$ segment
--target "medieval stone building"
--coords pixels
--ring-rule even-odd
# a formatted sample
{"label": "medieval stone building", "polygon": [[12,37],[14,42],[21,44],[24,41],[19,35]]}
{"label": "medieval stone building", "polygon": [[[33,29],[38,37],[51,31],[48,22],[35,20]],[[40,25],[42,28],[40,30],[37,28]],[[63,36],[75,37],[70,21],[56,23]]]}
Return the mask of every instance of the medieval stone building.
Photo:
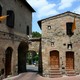
{"label": "medieval stone building", "polygon": [[5,21],[0,22],[0,75],[4,75],[6,77],[9,75],[15,75],[17,72],[17,65],[18,67],[18,73],[24,72],[27,69],[25,68],[26,62],[26,54],[28,47],[27,43],[28,39],[28,36],[30,36],[32,32],[32,12],[35,12],[33,8],[25,1],[27,0],[0,0],[0,16],[7,15],[9,16],[4,20]]}
{"label": "medieval stone building", "polygon": [[[47,75],[52,77],[54,75],[52,74],[57,74],[57,72],[61,74],[72,75],[72,74],[76,75],[76,74],[80,73],[80,14],[73,13],[68,11],[69,12],[67,12],[54,16],[44,19],[43,19],[39,21],[38,22],[39,25],[42,30],[42,38],[41,42],[42,48],[42,61],[43,71],[43,75]],[[72,30],[73,26],[72,26],[74,23],[74,30]]]}

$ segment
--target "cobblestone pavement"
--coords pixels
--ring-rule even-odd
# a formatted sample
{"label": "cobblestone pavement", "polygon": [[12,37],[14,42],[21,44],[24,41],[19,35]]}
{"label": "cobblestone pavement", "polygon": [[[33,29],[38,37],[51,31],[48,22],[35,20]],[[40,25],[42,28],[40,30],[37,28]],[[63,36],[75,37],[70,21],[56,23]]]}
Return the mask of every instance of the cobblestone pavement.
{"label": "cobblestone pavement", "polygon": [[3,79],[6,80],[80,80],[80,75],[74,76],[65,76],[58,78],[51,78],[43,77],[37,74],[38,73],[31,72],[27,72],[29,73],[23,73],[17,76],[9,78]]}

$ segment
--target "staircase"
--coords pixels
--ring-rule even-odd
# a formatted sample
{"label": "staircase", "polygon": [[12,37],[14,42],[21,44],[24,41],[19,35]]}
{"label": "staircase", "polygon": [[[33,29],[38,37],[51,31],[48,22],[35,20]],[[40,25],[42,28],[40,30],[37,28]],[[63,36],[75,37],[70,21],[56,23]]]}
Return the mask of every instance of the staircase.
{"label": "staircase", "polygon": [[51,78],[62,77],[61,73],[59,69],[50,69],[49,72],[49,77]]}
{"label": "staircase", "polygon": [[66,70],[66,75],[69,76],[75,76],[76,74],[77,73],[73,70]]}

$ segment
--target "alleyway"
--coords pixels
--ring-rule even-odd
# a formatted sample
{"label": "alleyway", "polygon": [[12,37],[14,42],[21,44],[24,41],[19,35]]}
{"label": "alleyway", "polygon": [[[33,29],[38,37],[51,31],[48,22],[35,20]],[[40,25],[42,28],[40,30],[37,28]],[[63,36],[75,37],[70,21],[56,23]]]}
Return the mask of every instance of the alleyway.
{"label": "alleyway", "polygon": [[65,76],[58,78],[49,78],[45,77],[47,78],[41,76],[36,73],[30,72],[26,73],[23,73],[17,76],[5,79],[3,80],[80,80],[80,75],[74,76],[69,76],[71,77]]}

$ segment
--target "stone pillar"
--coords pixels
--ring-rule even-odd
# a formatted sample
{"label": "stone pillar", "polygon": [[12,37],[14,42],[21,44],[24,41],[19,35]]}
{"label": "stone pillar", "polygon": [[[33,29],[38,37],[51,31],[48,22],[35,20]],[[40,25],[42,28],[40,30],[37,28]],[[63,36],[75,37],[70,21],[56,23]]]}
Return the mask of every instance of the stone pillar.
{"label": "stone pillar", "polygon": [[42,54],[41,49],[42,51],[41,42],[41,38],[40,40],[39,51],[39,59],[38,70],[41,75],[43,71],[42,62]]}

